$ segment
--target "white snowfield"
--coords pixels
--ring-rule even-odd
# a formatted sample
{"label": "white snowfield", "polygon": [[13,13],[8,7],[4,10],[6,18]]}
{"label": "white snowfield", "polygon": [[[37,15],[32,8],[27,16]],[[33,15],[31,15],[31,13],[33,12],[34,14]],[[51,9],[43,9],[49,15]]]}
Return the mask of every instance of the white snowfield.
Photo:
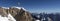
{"label": "white snowfield", "polygon": [[2,17],[0,14],[0,21],[16,21],[11,15],[9,12],[8,17]]}

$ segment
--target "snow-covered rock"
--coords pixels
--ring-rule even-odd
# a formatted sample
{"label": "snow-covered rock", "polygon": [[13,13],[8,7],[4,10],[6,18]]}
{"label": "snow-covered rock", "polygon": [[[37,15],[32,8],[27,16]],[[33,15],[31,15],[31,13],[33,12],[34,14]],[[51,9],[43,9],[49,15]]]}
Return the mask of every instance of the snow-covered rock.
{"label": "snow-covered rock", "polygon": [[9,21],[16,21],[10,13],[9,12],[8,17]]}
{"label": "snow-covered rock", "polygon": [[9,7],[0,7],[4,9],[9,9]]}
{"label": "snow-covered rock", "polygon": [[[0,9],[1,11],[0,13],[1,13],[0,15],[0,21],[32,21],[32,18],[29,12],[27,12],[27,10],[25,8],[22,7],[16,7],[16,6],[13,6],[13,7],[0,7],[4,9]],[[3,15],[2,13],[4,13]],[[17,19],[15,20],[15,19]],[[1,14],[2,14],[2,15]],[[6,16],[7,15],[7,16]]]}
{"label": "snow-covered rock", "polygon": [[37,21],[41,21],[39,20],[34,20]]}
{"label": "snow-covered rock", "polygon": [[10,8],[16,8],[20,10],[21,9],[25,10],[23,11],[28,11],[24,8],[22,7],[18,7],[14,6]]}
{"label": "snow-covered rock", "polygon": [[22,7],[13,6],[11,7],[0,7],[4,9],[16,8],[20,10],[20,9],[24,9],[22,10],[27,11],[26,9]]}
{"label": "snow-covered rock", "polygon": [[12,16],[11,14],[8,14],[8,17],[2,17],[0,14],[0,21],[16,21]]}

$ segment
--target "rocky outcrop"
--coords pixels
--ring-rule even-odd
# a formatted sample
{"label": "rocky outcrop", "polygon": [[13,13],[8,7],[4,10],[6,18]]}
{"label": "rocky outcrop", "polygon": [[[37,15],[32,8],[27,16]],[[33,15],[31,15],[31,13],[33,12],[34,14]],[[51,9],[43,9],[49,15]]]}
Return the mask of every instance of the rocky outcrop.
{"label": "rocky outcrop", "polygon": [[21,9],[19,13],[18,11],[18,13],[15,17],[16,20],[19,21],[32,21],[32,18],[29,12],[27,12],[22,9]]}
{"label": "rocky outcrop", "polygon": [[5,9],[1,8],[0,9],[0,15],[4,16],[2,17],[7,16],[7,13]]}
{"label": "rocky outcrop", "polygon": [[8,8],[4,9],[6,8],[0,8],[0,15],[5,16],[6,16],[10,13],[16,20],[17,21],[32,21],[32,17],[31,17],[30,13],[23,8],[19,7],[9,7],[11,8],[6,9]]}

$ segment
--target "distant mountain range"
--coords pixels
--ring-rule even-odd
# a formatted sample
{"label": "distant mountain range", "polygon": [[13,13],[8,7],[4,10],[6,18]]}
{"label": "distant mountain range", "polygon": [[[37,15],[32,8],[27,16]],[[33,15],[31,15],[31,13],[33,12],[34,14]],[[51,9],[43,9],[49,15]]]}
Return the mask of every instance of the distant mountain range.
{"label": "distant mountain range", "polygon": [[33,13],[31,14],[34,20],[35,21],[60,21],[59,18],[60,20],[60,13],[58,12],[56,13],[43,13],[37,14],[39,13]]}

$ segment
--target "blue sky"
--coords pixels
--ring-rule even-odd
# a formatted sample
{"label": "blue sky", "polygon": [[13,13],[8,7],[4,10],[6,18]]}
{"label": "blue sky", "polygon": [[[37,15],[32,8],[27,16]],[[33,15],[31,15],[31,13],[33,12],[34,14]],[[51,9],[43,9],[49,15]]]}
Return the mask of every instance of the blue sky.
{"label": "blue sky", "polygon": [[[0,6],[6,6],[4,7],[15,6],[19,6],[23,7],[29,11],[32,12],[38,12],[36,13],[45,12],[49,13],[56,12],[60,12],[60,0],[0,0]],[[18,3],[19,1],[20,5],[16,5],[18,4],[17,1]]]}

